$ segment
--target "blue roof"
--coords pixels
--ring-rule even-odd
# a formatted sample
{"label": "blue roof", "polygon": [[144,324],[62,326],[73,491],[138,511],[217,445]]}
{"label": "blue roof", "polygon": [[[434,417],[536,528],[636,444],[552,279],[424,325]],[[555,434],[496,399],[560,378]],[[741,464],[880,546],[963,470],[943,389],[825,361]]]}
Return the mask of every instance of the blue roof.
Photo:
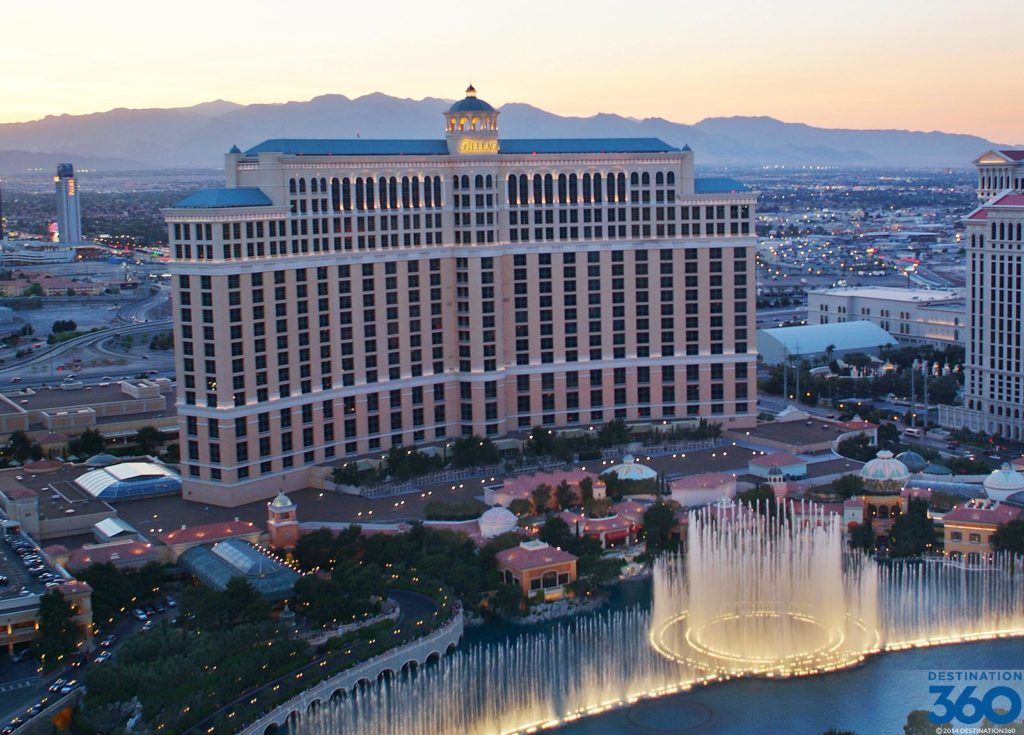
{"label": "blue roof", "polygon": [[644,152],[670,152],[678,150],[658,138],[584,138],[580,139],[518,139],[502,140],[500,144],[500,154],[562,153],[621,153]]}
{"label": "blue roof", "polygon": [[181,200],[174,205],[175,208],[217,208],[255,206],[270,206],[273,202],[258,188],[221,188],[200,190]]}
{"label": "blue roof", "polygon": [[734,179],[726,177],[705,177],[695,179],[695,193],[704,194],[742,192],[750,191],[748,187],[740,182]]}
{"label": "blue roof", "polygon": [[232,577],[240,577],[246,580],[263,596],[270,599],[283,599],[292,595],[299,576],[296,572],[265,555],[250,544],[239,539],[227,539],[216,544],[212,547],[195,546],[184,551],[178,559],[179,563],[203,583],[223,591]]}
{"label": "blue roof", "polygon": [[[275,152],[290,155],[351,155],[355,156],[416,155],[449,155],[446,140],[354,139],[270,139],[247,150],[245,155],[254,155],[264,152]],[[550,154],[595,153],[671,152],[678,150],[658,138],[585,138],[579,139],[501,139],[499,153],[504,154]]]}
{"label": "blue roof", "polygon": [[451,112],[470,112],[474,111],[493,112],[494,108],[489,103],[475,97],[467,97],[462,100],[455,102],[448,111]]}
{"label": "blue roof", "polygon": [[246,151],[246,155],[254,155],[264,152],[274,152],[292,155],[367,155],[448,155],[448,148],[445,140],[363,139],[273,139],[265,141]]}

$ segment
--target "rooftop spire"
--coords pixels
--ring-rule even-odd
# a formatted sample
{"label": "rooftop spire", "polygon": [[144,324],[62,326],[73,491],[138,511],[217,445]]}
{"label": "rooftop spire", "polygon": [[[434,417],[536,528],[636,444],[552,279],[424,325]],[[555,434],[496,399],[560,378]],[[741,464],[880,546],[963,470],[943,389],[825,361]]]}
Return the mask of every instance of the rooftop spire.
{"label": "rooftop spire", "polygon": [[476,98],[477,94],[475,87],[471,84],[466,88],[466,98]]}

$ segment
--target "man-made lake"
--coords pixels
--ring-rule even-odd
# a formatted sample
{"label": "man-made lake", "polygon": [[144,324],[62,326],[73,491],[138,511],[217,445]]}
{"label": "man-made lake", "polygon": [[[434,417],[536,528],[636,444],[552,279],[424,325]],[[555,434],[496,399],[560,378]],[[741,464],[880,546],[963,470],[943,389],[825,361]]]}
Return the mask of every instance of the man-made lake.
{"label": "man-made lake", "polygon": [[[902,735],[908,713],[915,709],[929,710],[934,696],[928,694],[928,671],[970,669],[993,670],[1019,669],[1024,663],[1024,637],[886,653],[874,656],[858,668],[824,675],[773,681],[761,679],[736,680],[697,688],[690,692],[642,701],[633,706],[586,718],[556,730],[561,735],[753,735],[819,735],[832,727],[865,735]],[[1010,684],[1024,697],[1024,686]]]}

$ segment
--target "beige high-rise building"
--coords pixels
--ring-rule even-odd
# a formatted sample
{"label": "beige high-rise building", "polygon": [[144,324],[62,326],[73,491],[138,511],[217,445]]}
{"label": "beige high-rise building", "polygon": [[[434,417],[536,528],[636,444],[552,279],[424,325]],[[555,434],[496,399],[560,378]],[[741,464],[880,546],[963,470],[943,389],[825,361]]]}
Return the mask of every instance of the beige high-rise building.
{"label": "beige high-rise building", "polygon": [[1024,268],[1024,202],[1024,151],[989,151],[976,160],[979,173],[979,197],[984,203],[966,217],[967,261],[967,330],[963,406],[940,406],[939,420],[942,425],[954,428],[962,427],[1015,440],[1024,439],[1024,329],[1022,273]]}
{"label": "beige high-rise building", "polygon": [[672,422],[703,418],[731,427],[752,426],[756,416],[754,193],[732,179],[694,177],[693,153],[654,139],[500,139],[497,112],[471,89],[445,113],[444,136],[434,140],[274,140],[226,154],[226,188],[198,192],[165,211],[171,242],[184,498],[231,506],[306,486],[307,468],[404,446],[420,446],[474,434],[495,438],[535,427],[586,427],[621,418],[629,422]]}

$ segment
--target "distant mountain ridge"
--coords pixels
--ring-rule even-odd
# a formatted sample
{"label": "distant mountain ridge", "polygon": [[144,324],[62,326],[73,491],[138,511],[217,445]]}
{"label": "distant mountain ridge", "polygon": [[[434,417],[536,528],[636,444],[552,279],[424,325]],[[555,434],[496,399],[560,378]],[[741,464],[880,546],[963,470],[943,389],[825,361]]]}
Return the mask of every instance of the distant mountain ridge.
{"label": "distant mountain ridge", "polygon": [[[340,94],[325,94],[307,101],[243,105],[220,99],[188,107],[163,109],[115,109],[97,114],[48,116],[32,122],[0,124],[0,172],[50,165],[55,155],[74,162],[89,159],[97,168],[136,167],[220,167],[223,153],[236,143],[245,150],[268,138],[438,138],[443,135],[442,114],[452,101],[435,98],[412,100],[375,93],[352,99]],[[675,146],[690,145],[696,152],[698,165],[801,165],[907,167],[968,167],[976,156],[992,147],[1007,147],[973,135],[897,130],[826,129],[764,117],[711,117],[691,125],[656,118],[634,119],[604,112],[590,117],[560,116],[520,102],[502,106],[501,129],[502,137],[657,137]]]}

